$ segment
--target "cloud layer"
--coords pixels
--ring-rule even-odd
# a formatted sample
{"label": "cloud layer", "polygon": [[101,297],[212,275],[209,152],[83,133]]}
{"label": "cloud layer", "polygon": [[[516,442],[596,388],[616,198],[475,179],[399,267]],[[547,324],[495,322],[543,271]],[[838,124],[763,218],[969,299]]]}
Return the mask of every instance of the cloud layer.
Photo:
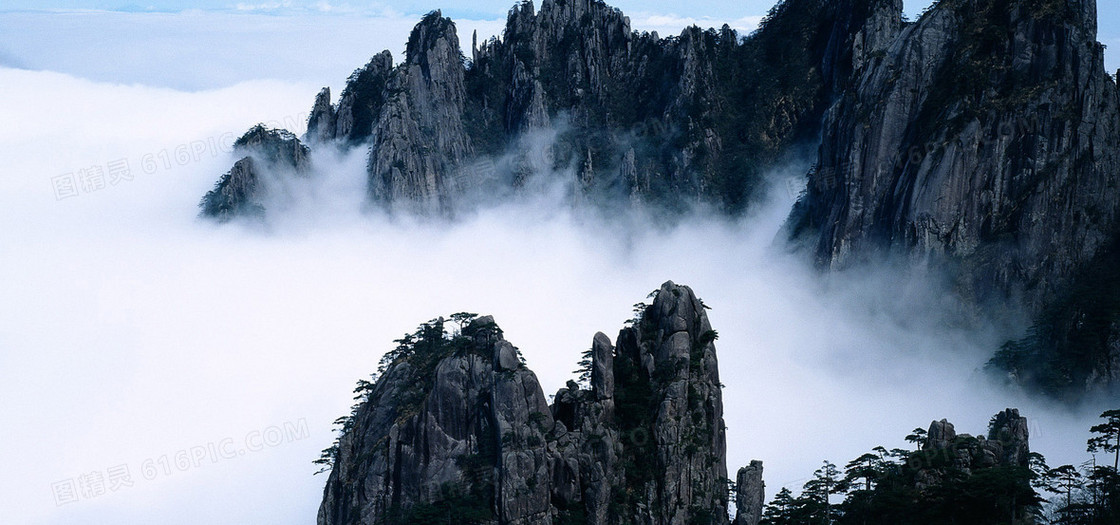
{"label": "cloud layer", "polygon": [[[299,132],[320,83],[338,82],[380,47],[398,48],[411,24],[366,26],[341,20],[332,56],[313,46],[291,56],[287,22],[279,20],[273,40],[251,43],[260,33],[237,33],[204,46],[188,46],[184,36],[159,35],[167,22],[125,28],[118,45],[83,52],[77,40],[45,44],[43,53],[2,45],[23,66],[72,71],[75,75],[0,68],[0,273],[0,419],[6,423],[0,438],[0,505],[13,523],[310,523],[325,481],[310,463],[332,439],[331,421],[348,411],[353,383],[373,371],[392,340],[433,316],[464,310],[495,315],[551,394],[563,384],[596,330],[613,336],[631,314],[631,306],[666,279],[691,285],[711,308],[725,391],[730,471],[754,458],[766,460],[768,496],[784,485],[798,487],[824,457],[841,463],[876,445],[899,446],[908,430],[945,416],[966,432],[983,431],[989,416],[1006,407],[1018,406],[1032,422],[1032,444],[1056,464],[1081,461],[1089,422],[1101,406],[1067,413],[992,387],[975,371],[1004,334],[984,324],[965,329],[944,315],[946,294],[935,278],[888,269],[825,278],[772,243],[798,188],[799,165],[774,174],[770,201],[750,217],[730,222],[697,215],[672,228],[644,228],[641,215],[607,217],[571,208],[548,197],[514,199],[447,224],[362,214],[365,153],[316,152],[317,178],[287,187],[289,208],[265,228],[240,223],[220,227],[195,219],[197,200],[234,161],[228,147],[239,133],[261,120]],[[232,30],[246,18],[211,19],[212,14],[187,14],[168,20]],[[44,23],[4,14],[0,34],[34,34]],[[111,18],[58,15],[59,27],[115,28]],[[251,80],[314,63],[306,76]],[[133,56],[116,52],[139,41],[148,50]],[[280,62],[265,66],[259,56],[280,56]]]}

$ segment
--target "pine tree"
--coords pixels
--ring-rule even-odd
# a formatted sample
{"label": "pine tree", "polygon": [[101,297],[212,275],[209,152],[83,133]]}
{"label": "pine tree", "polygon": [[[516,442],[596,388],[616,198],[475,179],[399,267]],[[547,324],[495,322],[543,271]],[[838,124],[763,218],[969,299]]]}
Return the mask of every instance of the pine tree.
{"label": "pine tree", "polygon": [[1097,435],[1088,440],[1088,452],[1094,453],[1100,451],[1114,453],[1114,458],[1113,471],[1120,470],[1120,408],[1103,412],[1100,417],[1106,419],[1106,422],[1092,427],[1090,431]]}
{"label": "pine tree", "polygon": [[589,348],[580,354],[580,359],[577,364],[578,368],[571,373],[577,374],[577,381],[581,387],[585,389],[590,388],[590,381],[592,373],[593,363],[593,348]]}
{"label": "pine tree", "polygon": [[1062,516],[1062,522],[1069,522],[1071,516],[1074,512],[1073,497],[1076,491],[1080,491],[1082,487],[1082,474],[1075,466],[1066,464],[1049,470],[1046,474],[1046,479],[1050,482],[1043,488],[1048,492],[1064,497],[1066,503],[1058,511]]}
{"label": "pine tree", "polygon": [[476,318],[478,317],[478,314],[466,312],[459,312],[451,315],[450,319],[458,325],[458,334],[462,334],[463,330]]}
{"label": "pine tree", "polygon": [[925,440],[927,433],[925,429],[918,427],[913,430],[912,433],[906,436],[905,439],[907,442],[914,443],[918,451],[922,450],[922,446]]}
{"label": "pine tree", "polygon": [[833,464],[825,459],[821,467],[815,471],[812,478],[803,486],[803,499],[811,506],[810,515],[810,522],[814,524],[830,525],[833,521],[833,509],[830,501],[832,496],[841,492],[841,471]]}
{"label": "pine tree", "polygon": [[845,487],[858,487],[861,483],[863,486],[863,490],[871,491],[874,484],[883,473],[884,459],[881,454],[873,453],[866,453],[849,462],[845,467],[845,475],[843,481]]}
{"label": "pine tree", "polygon": [[765,508],[759,525],[792,525],[797,514],[798,502],[793,496],[791,491],[787,488],[783,487],[775,496],[773,500]]}

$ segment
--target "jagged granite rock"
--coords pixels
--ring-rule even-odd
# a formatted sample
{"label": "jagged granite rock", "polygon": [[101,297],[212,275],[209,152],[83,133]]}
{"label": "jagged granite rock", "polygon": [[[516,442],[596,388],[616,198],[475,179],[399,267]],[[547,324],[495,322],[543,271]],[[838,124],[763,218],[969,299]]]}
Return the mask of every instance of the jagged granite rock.
{"label": "jagged granite rock", "polygon": [[[836,56],[851,56],[854,45],[867,54],[878,48],[874,28],[887,24],[856,1],[788,0],[775,8],[755,33],[743,39],[728,27],[704,30],[692,26],[673,39],[632,31],[627,16],[598,0],[544,0],[538,12],[530,1],[511,8],[502,39],[472,40],[471,61],[463,61],[454,24],[436,11],[424,17],[411,34],[403,64],[395,66],[387,50],[351,75],[335,106],[326,88],[315,97],[305,138],[310,143],[369,147],[368,200],[388,208],[443,215],[477,197],[520,188],[534,171],[557,177],[572,173],[571,190],[575,200],[611,204],[617,197],[681,212],[703,202],[735,213],[744,210],[755,195],[768,168],[782,160],[790,148],[815,141],[820,115],[849,72],[833,66]],[[475,169],[477,161],[525,150],[524,134],[551,127],[561,131],[538,165],[516,161],[509,167]]]}
{"label": "jagged granite rock", "polygon": [[[830,41],[850,42],[866,20],[865,12],[840,3],[794,0],[778,5],[753,35],[743,39],[727,26],[720,29],[687,28],[677,37],[664,39],[655,34],[632,32],[627,16],[596,0],[545,0],[537,13],[529,1],[511,9],[503,39],[483,42],[471,53],[474,59],[466,75],[470,127],[489,139],[477,141],[482,152],[501,152],[519,132],[563,120],[565,127],[553,154],[556,166],[576,173],[576,192],[596,198],[624,198],[672,209],[703,202],[731,211],[743,210],[754,195],[762,174],[791,146],[814,139],[820,115],[827,103],[828,81],[821,75]],[[833,39],[832,30],[845,33]]]}
{"label": "jagged granite rock", "polygon": [[1117,175],[1120,171],[1120,125],[1115,84],[1103,68],[1103,48],[1095,41],[1095,1],[953,0],[938,3],[859,70],[859,86],[829,111],[819,161],[798,218],[820,233],[815,250],[822,264],[840,267],[877,249],[901,248],[922,257],[942,254],[961,264],[965,291],[982,300],[994,292],[1027,292],[1028,302],[1038,304],[1109,239],[1116,225]]}
{"label": "jagged granite rock", "polygon": [[[850,69],[836,64],[863,60],[880,49],[882,29],[901,20],[883,17],[858,0],[788,0],[776,6],[752,35],[743,38],[728,27],[704,30],[691,26],[672,39],[633,31],[626,15],[598,0],[543,0],[538,11],[531,2],[520,2],[510,11],[502,39],[472,40],[471,61],[462,57],[454,24],[436,11],[424,17],[411,34],[403,63],[395,66],[388,50],[379,54],[350,77],[335,106],[326,88],[315,97],[305,138],[309,143],[369,148],[368,199],[376,205],[430,214],[448,214],[482,196],[494,196],[525,187],[530,175],[569,178],[573,201],[611,206],[618,198],[680,213],[701,202],[733,213],[742,212],[756,195],[768,169],[788,158],[792,149],[816,142],[821,113],[849,81]],[[479,170],[475,165],[508,154],[525,155],[525,137],[546,128],[559,132],[537,163],[519,161]]]}
{"label": "jagged granite rock", "polygon": [[763,462],[758,460],[752,460],[748,466],[739,468],[736,480],[736,517],[732,525],[759,525],[765,504],[765,484],[763,480]]}
{"label": "jagged granite rock", "polygon": [[932,422],[923,441],[920,452],[910,458],[910,466],[916,469],[916,484],[919,489],[933,486],[954,474],[969,476],[978,470],[994,468],[1027,468],[1030,462],[1029,433],[1026,418],[1020,416],[1018,410],[1009,408],[991,418],[987,436],[972,436],[968,434],[957,434],[953,425],[944,419]]}
{"label": "jagged granite rock", "polygon": [[827,113],[817,167],[810,177],[809,189],[790,218],[794,235],[809,239],[821,265],[837,269],[884,253],[905,253],[917,260],[954,266],[962,295],[968,303],[1004,305],[1021,297],[1029,312],[1039,312],[1069,286],[1072,277],[1120,234],[1117,203],[1120,196],[1120,114],[1116,84],[1103,67],[1103,48],[1096,40],[1095,0],[948,0],[937,3],[916,22],[899,31],[888,25],[862,41],[890,42],[852,65],[857,81]]}
{"label": "jagged granite rock", "polygon": [[263,216],[265,208],[262,198],[267,189],[262,181],[265,172],[274,173],[278,176],[305,175],[310,170],[309,151],[293,134],[283,130],[269,129],[259,123],[234,143],[234,152],[244,156],[234,164],[233,168],[219,179],[214,188],[204,196],[200,203],[200,216],[226,221],[238,216]]}
{"label": "jagged granite rock", "polygon": [[258,198],[258,173],[254,166],[252,157],[247,156],[237,161],[228,173],[223,175],[216,184],[214,189],[208,192],[200,202],[200,216],[213,218],[223,222],[239,216],[263,217],[265,208]]}
{"label": "jagged granite rock", "polygon": [[[349,78],[340,98],[332,119],[334,128],[330,138],[336,138],[344,144],[352,146],[368,141],[380,119],[386,96],[386,88],[394,71],[392,55],[386,50],[372,57],[369,63],[354,72]],[[317,98],[315,106],[320,105]],[[316,114],[313,108],[312,117]],[[311,128],[309,120],[309,133]]]}
{"label": "jagged granite rock", "polygon": [[473,148],[462,121],[464,106],[463,65],[455,25],[436,11],[424,17],[412,32],[407,45],[405,62],[387,82],[384,107],[374,128],[369,164],[369,194],[373,200],[420,212],[435,213],[448,210],[451,205],[450,199],[455,193],[454,169],[472,154]]}
{"label": "jagged granite rock", "polygon": [[[1044,500],[1036,489],[1036,483],[1045,467],[1040,456],[1029,452],[1027,421],[1015,409],[1008,409],[991,418],[986,437],[961,434],[946,420],[931,422],[928,432],[919,430],[906,439],[918,443],[918,450],[887,450],[879,446],[849,463],[845,479],[849,485],[842,508],[842,523],[904,523],[927,524],[957,523],[984,524],[1033,524],[1041,521]],[[804,488],[812,495],[822,478],[817,477]],[[783,501],[766,510],[779,516]]]}
{"label": "jagged granite rock", "polygon": [[336,130],[337,116],[331,103],[331,93],[329,87],[324,87],[316,97],[314,104],[308,119],[307,127],[306,140],[312,143],[323,143],[335,138]]}
{"label": "jagged granite rock", "polygon": [[457,335],[447,335],[441,319],[427,323],[386,358],[387,366],[376,382],[362,387],[363,399],[343,426],[317,520],[320,525],[349,524],[412,523],[431,517],[459,522],[529,524],[657,524],[728,523],[724,431],[719,380],[712,332],[701,304],[689,288],[669,282],[662,286],[634,326],[622,330],[614,346],[601,332],[592,339],[590,391],[573,382],[557,392],[552,406],[547,406],[538,383],[490,317],[476,318]]}
{"label": "jagged granite rock", "polygon": [[[689,288],[667,282],[660,289],[636,325],[622,331],[618,339],[615,359],[617,408],[620,415],[620,430],[638,445],[624,448],[622,462],[638,472],[627,472],[626,490],[632,498],[629,506],[634,523],[692,523],[704,517],[714,523],[727,523],[727,493],[726,446],[721,387],[713,342],[716,336],[709,323],[702,304]],[[649,437],[645,444],[639,444],[644,434]],[[646,471],[648,463],[653,463],[652,473]],[[647,387],[650,396],[641,397]],[[625,392],[626,398],[619,398],[619,392]]]}
{"label": "jagged granite rock", "polygon": [[409,354],[400,356],[385,370],[356,411],[347,432],[339,440],[338,451],[319,512],[318,524],[408,523],[437,510],[440,505],[455,505],[458,516],[496,523],[549,523],[548,459],[544,435],[552,426],[552,417],[537,378],[516,358],[516,350],[502,338],[491,318],[480,318],[464,329],[461,337],[447,339],[441,319],[425,325]]}
{"label": "jagged granite rock", "polygon": [[1007,465],[1028,466],[1030,459],[1029,436],[1029,430],[1026,418],[1019,415],[1019,410],[1009,408],[993,417],[990,423],[987,441],[998,463]]}

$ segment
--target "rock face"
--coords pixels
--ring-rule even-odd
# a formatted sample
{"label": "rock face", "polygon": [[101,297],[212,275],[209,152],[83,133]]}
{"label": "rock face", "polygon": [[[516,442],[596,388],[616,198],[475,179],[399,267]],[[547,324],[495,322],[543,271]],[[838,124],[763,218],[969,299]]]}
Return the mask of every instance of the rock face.
{"label": "rock face", "polygon": [[[328,135],[346,145],[356,145],[368,140],[380,119],[384,103],[386,86],[393,72],[393,62],[391,54],[386,50],[372,57],[367,65],[352,74],[339,100],[337,109],[326,123],[333,123],[333,133]],[[317,97],[316,108],[320,104]],[[313,107],[312,117],[316,114]]]}
{"label": "rock face", "polygon": [[425,324],[386,358],[386,367],[376,382],[360,387],[364,397],[347,421],[330,459],[334,462],[317,519],[320,525],[347,524],[452,522],[530,524],[658,524],[728,523],[724,428],[714,338],[701,304],[689,288],[671,283],[664,284],[634,326],[623,329],[614,345],[601,332],[592,339],[589,391],[572,382],[558,391],[550,407],[535,376],[522,364],[514,347],[502,337],[491,317],[476,318],[454,336],[445,333],[442,319]]}
{"label": "rock face", "polygon": [[[853,45],[864,55],[876,49],[881,26],[901,23],[899,19],[879,18],[860,1],[789,0],[776,7],[758,31],[745,39],[726,26],[718,30],[690,27],[674,38],[633,32],[628,17],[598,0],[545,0],[538,11],[530,1],[511,8],[502,39],[472,40],[469,61],[464,60],[454,24],[436,11],[424,17],[411,34],[403,63],[395,66],[388,50],[377,55],[354,73],[334,106],[326,88],[314,100],[305,139],[309,144],[369,148],[368,198],[375,205],[429,214],[448,214],[474,197],[466,189],[486,194],[523,188],[530,176],[561,177],[577,200],[610,203],[618,199],[683,210],[700,201],[735,213],[746,208],[768,167],[780,161],[789,148],[815,140],[819,119],[830,98],[846,83],[851,69],[834,65],[851,59]],[[545,128],[558,133],[536,163],[527,162],[524,138]],[[478,164],[513,153],[514,161],[478,169]]]}
{"label": "rock face", "polygon": [[672,208],[703,201],[729,211],[743,210],[753,195],[762,174],[790,147],[812,139],[834,81],[843,82],[846,71],[831,71],[828,79],[821,73],[832,52],[842,52],[870,20],[868,9],[852,8],[864,2],[787,1],[774,9],[755,34],[743,39],[729,28],[702,30],[692,26],[673,39],[632,31],[628,17],[597,0],[545,0],[538,11],[527,1],[511,10],[502,40],[492,39],[477,46],[466,79],[472,129],[485,130],[484,136],[506,138],[478,142],[481,152],[502,152],[519,133],[561,122],[564,130],[551,154],[554,165],[574,171],[576,191],[594,198],[616,197]]}
{"label": "rock face", "polygon": [[306,174],[310,170],[309,149],[290,133],[282,130],[267,129],[259,123],[234,143],[234,152],[244,156],[236,162],[231,171],[222,176],[213,189],[205,195],[200,203],[200,216],[226,221],[238,215],[263,216],[265,209],[262,199],[268,187],[263,181],[265,172],[275,173],[282,176]]}
{"label": "rock face", "polygon": [[892,25],[873,37],[879,48],[853,63],[858,83],[827,112],[818,166],[795,218],[817,235],[816,254],[823,265],[843,266],[876,250],[901,249],[919,256],[944,256],[963,265],[964,288],[981,300],[994,293],[1027,292],[1031,301],[1042,300],[1110,239],[1116,226],[1117,173],[1120,166],[1120,123],[1116,86],[1103,69],[1103,49],[1095,40],[1095,1],[955,0],[941,2],[904,30]]}
{"label": "rock face", "polygon": [[[819,142],[808,188],[790,215],[789,234],[808,246],[822,268],[841,268],[897,253],[918,263],[951,268],[965,304],[1001,312],[1024,310],[1037,321],[1027,339],[1012,342],[992,363],[1009,378],[1056,394],[1120,384],[1120,295],[1120,275],[1110,270],[1120,259],[1120,92],[1103,67],[1103,46],[1096,41],[1096,0],[941,0],[914,23],[902,21],[902,0],[786,0],[777,4],[751,35],[743,38],[730,29],[689,28],[672,38],[632,31],[628,17],[598,0],[544,0],[539,7],[523,1],[510,10],[502,39],[472,40],[469,61],[460,47],[455,25],[437,10],[424,17],[412,32],[401,64],[385,50],[351,76],[335,105],[325,88],[314,100],[305,140],[316,147],[369,148],[366,199],[377,207],[427,215],[452,215],[459,209],[538,187],[566,186],[572,201],[614,208],[619,203],[640,203],[668,216],[702,204],[734,214],[749,207],[770,168],[808,153]],[[261,215],[259,163],[239,162],[204,200],[202,214],[225,219],[240,214]]]}
{"label": "rock face", "polygon": [[732,525],[758,525],[761,519],[765,502],[765,485],[763,481],[763,465],[761,461],[752,460],[749,466],[740,468],[737,474],[736,485],[736,517]]}
{"label": "rock face", "polygon": [[427,213],[435,213],[448,210],[451,205],[450,199],[455,193],[453,174],[456,167],[472,153],[471,139],[466,134],[462,120],[464,106],[463,67],[455,25],[437,11],[426,16],[413,31],[408,41],[405,62],[386,83],[383,107],[373,129],[369,166],[369,195],[372,200]]}
{"label": "rock face", "polygon": [[319,524],[384,523],[413,523],[453,505],[461,517],[499,519],[504,523],[546,523],[549,507],[548,454],[544,438],[553,423],[545,397],[534,374],[525,368],[512,345],[503,339],[492,318],[475,319],[457,338],[447,340],[442,319],[424,325],[412,340],[402,344],[401,354],[367,392],[339,441],[338,450],[318,518]]}
{"label": "rock face", "polygon": [[914,258],[955,266],[962,295],[972,304],[1003,304],[1020,296],[1030,312],[1040,312],[1068,289],[1073,276],[1120,235],[1117,203],[1120,192],[1120,114],[1116,84],[1103,67],[1103,47],[1096,40],[1096,0],[945,0],[935,5],[913,24],[871,24],[854,49],[852,85],[826,113],[818,159],[806,193],[791,217],[795,236],[809,239],[822,267],[843,267],[887,253],[904,253]]}
{"label": "rock face", "polygon": [[308,119],[306,139],[312,143],[323,143],[335,138],[336,134],[335,127],[337,123],[337,116],[331,104],[331,95],[329,87],[324,87],[316,97],[313,107]]}
{"label": "rock face", "polygon": [[956,473],[970,476],[979,470],[995,468],[1028,467],[1030,459],[1029,435],[1026,417],[1020,417],[1018,409],[1008,409],[992,417],[987,436],[974,437],[967,434],[957,434],[953,425],[945,420],[932,422],[920,451],[913,456],[910,466],[916,469],[916,483],[918,488],[929,487],[946,480],[946,476]]}

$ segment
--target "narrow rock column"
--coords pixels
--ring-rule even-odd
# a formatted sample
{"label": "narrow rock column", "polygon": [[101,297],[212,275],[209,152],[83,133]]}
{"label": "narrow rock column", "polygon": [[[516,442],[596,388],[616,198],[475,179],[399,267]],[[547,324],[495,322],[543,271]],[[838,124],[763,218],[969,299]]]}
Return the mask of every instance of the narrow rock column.
{"label": "narrow rock column", "polygon": [[763,479],[763,462],[758,460],[752,460],[749,465],[738,470],[736,484],[736,518],[732,525],[759,525],[765,503],[765,485]]}

